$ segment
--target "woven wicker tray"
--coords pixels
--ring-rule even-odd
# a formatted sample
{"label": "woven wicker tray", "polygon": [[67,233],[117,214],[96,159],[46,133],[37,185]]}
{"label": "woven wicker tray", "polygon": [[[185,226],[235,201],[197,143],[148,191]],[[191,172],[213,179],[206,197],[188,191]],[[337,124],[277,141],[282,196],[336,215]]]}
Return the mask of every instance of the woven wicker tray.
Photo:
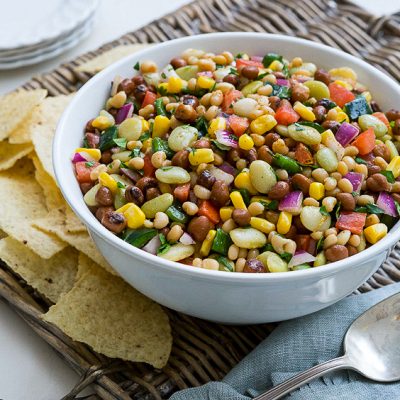
{"label": "woven wicker tray", "polygon": [[[130,43],[159,42],[183,36],[218,31],[251,31],[287,34],[320,42],[339,48],[365,60],[400,80],[400,15],[378,18],[345,1],[319,0],[199,0],[136,31],[126,35],[50,72],[36,77],[23,86],[28,89],[41,87],[47,89],[50,95],[67,94],[77,90],[90,76],[73,72],[76,66],[113,47]],[[72,341],[55,327],[42,321],[40,315],[50,307],[45,300],[11,272],[6,265],[0,263],[0,294],[29,325],[40,336],[49,343],[68,364],[81,376],[81,380],[65,399],[75,399],[83,388],[91,384],[96,393],[91,399],[123,400],[134,399],[166,399],[176,390],[200,385],[211,380],[219,380],[273,330],[273,325],[237,327],[217,325],[169,311],[174,339],[174,345],[168,365],[160,371],[143,364],[111,359],[96,353],[86,346]],[[400,280],[400,248],[398,244],[388,259],[374,276],[358,289],[357,293],[368,291]]]}

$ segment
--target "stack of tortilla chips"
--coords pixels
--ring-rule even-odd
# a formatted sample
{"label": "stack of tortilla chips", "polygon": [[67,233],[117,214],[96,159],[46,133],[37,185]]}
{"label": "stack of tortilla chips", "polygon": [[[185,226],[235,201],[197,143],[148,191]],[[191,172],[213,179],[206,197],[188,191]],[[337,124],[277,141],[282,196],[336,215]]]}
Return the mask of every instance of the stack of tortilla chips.
{"label": "stack of tortilla chips", "polygon": [[30,285],[54,304],[43,317],[47,321],[54,324],[73,339],[88,344],[96,351],[110,357],[139,362],[146,362],[159,369],[166,364],[171,350],[172,338],[168,317],[161,307],[132,288],[115,273],[98,251],[85,228],[65,202],[55,182],[52,164],[52,141],[57,121],[73,96],[46,97],[46,91],[40,89],[31,91],[17,91],[0,98],[0,257],[10,268]]}

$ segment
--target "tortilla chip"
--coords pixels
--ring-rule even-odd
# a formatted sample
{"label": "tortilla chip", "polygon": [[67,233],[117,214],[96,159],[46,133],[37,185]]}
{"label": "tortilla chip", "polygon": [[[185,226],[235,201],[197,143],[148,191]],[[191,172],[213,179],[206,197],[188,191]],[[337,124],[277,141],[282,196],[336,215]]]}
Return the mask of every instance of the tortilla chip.
{"label": "tortilla chip", "polygon": [[0,240],[0,258],[15,272],[31,286],[50,300],[56,304],[61,294],[65,293],[72,289],[76,278],[78,267],[78,252],[71,247],[68,247],[47,260],[40,257],[25,246],[11,237]]}
{"label": "tortilla chip", "polygon": [[12,144],[5,140],[0,143],[0,171],[5,170],[12,167],[17,161],[27,155],[33,150],[33,146],[29,143],[25,144]]}
{"label": "tortilla chip", "polygon": [[87,232],[78,232],[72,233],[67,230],[65,218],[65,214],[63,209],[56,209],[49,212],[48,215],[43,218],[37,219],[32,222],[33,226],[45,232],[55,234],[61,239],[86,255],[109,272],[115,275],[118,275],[107,262],[97,249],[93,241]]}
{"label": "tortilla chip", "polygon": [[10,134],[8,138],[9,142],[13,144],[31,143],[31,132],[32,128],[40,122],[40,116],[39,109],[40,105],[37,105],[32,111]]}
{"label": "tortilla chip", "polygon": [[123,45],[113,48],[86,62],[76,67],[75,70],[79,72],[84,72],[94,74],[100,71],[115,62],[129,55],[146,48],[152,45],[150,44],[131,44],[129,45]]}
{"label": "tortilla chip", "polygon": [[0,172],[0,202],[1,206],[0,219],[0,228],[9,235],[25,245],[41,257],[48,259],[66,247],[66,243],[61,240],[54,234],[49,234],[31,226],[31,221],[38,218],[41,218],[47,215],[47,209],[43,199],[43,191],[34,178],[34,169],[31,160],[24,158],[16,163],[12,170]]}
{"label": "tortilla chip", "polygon": [[6,139],[17,126],[31,113],[35,106],[39,104],[44,99],[47,94],[47,91],[43,89],[31,90],[33,91],[20,90],[4,95],[0,97],[0,140]]}
{"label": "tortilla chip", "polygon": [[66,226],[66,230],[71,233],[80,232],[86,232],[86,226],[81,222],[72,209],[68,206],[66,206],[66,216],[65,222]]}
{"label": "tortilla chip", "polygon": [[157,368],[161,368],[167,363],[172,345],[172,337],[168,317],[159,305],[135,290],[120,278],[109,274],[104,269],[100,268],[84,255],[80,255],[79,262],[79,279],[71,291],[61,296],[57,304],[51,307],[44,317],[46,321],[54,324],[73,339],[88,344],[96,351],[110,357],[119,358],[136,362],[146,362]]}
{"label": "tortilla chip", "polygon": [[31,127],[31,137],[36,153],[42,164],[44,169],[51,177],[55,178],[52,162],[52,143],[57,123],[67,105],[72,100],[72,95],[66,96],[63,95],[59,96],[46,98],[41,104],[38,112],[40,116],[39,122],[35,125]]}
{"label": "tortilla chip", "polygon": [[5,232],[0,229],[0,239],[6,238],[8,236]]}

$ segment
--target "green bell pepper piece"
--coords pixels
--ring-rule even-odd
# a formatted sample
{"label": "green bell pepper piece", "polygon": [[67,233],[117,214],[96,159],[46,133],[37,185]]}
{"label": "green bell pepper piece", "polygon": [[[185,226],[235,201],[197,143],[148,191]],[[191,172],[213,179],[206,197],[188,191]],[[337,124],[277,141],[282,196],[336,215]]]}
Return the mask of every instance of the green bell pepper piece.
{"label": "green bell pepper piece", "polygon": [[218,228],[212,246],[211,250],[215,252],[225,256],[228,254],[228,250],[230,246],[232,243],[232,241],[229,234],[224,231],[220,228]]}
{"label": "green bell pepper piece", "polygon": [[169,219],[175,222],[177,222],[185,224],[188,220],[188,216],[182,211],[175,206],[173,205],[171,206],[164,212],[168,215]]}
{"label": "green bell pepper piece", "polygon": [[279,168],[284,169],[289,173],[291,174],[295,174],[301,172],[301,168],[295,160],[291,159],[292,158],[277,153],[277,154],[274,155],[274,162]]}

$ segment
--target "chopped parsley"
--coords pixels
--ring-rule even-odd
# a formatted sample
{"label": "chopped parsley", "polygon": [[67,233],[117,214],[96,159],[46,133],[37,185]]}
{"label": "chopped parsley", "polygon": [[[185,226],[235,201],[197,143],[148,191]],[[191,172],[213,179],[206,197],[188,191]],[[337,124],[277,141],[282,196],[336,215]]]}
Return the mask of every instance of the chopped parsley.
{"label": "chopped parsley", "polygon": [[126,138],[117,138],[113,139],[114,143],[119,147],[122,148],[126,148],[127,140]]}
{"label": "chopped parsley", "polygon": [[133,68],[138,71],[139,71],[140,67],[140,65],[138,61],[134,66]]}
{"label": "chopped parsley", "polygon": [[325,216],[329,216],[330,215],[325,206],[321,206],[320,209],[320,213]]}
{"label": "chopped parsley", "polygon": [[85,166],[89,168],[93,166],[94,165],[94,161],[88,161],[90,162],[86,162],[85,165]]}

